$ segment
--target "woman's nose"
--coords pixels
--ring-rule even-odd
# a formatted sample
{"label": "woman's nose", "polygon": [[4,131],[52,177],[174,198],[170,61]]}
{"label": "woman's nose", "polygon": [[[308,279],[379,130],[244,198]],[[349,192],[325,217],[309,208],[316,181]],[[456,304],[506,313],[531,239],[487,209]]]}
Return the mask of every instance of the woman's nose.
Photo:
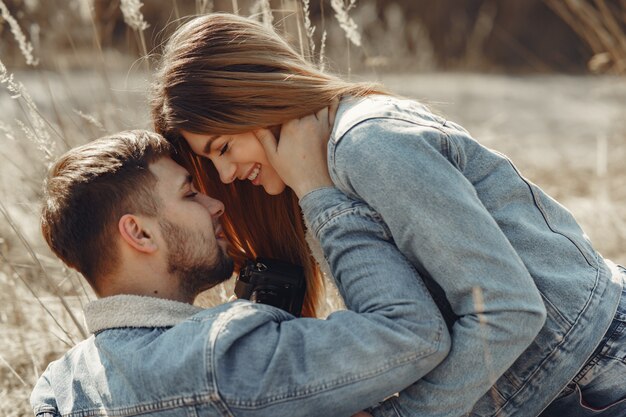
{"label": "woman's nose", "polygon": [[221,181],[226,184],[233,182],[236,176],[236,164],[232,163],[228,161],[223,158],[219,158],[219,160],[212,160],[219,174]]}

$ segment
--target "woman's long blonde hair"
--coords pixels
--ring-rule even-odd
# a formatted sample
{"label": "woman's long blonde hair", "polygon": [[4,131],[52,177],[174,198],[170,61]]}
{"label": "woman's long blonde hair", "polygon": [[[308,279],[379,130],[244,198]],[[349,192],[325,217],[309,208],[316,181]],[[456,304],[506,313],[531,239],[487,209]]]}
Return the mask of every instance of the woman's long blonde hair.
{"label": "woman's long blonde hair", "polygon": [[232,255],[239,264],[243,258],[261,256],[278,258],[303,265],[307,280],[307,294],[303,309],[303,316],[315,316],[318,303],[323,295],[323,281],[318,267],[312,258],[305,239],[305,229],[296,195],[289,189],[277,196],[267,195],[261,188],[244,181],[223,185],[215,168],[209,161],[194,154],[180,135],[181,130],[204,134],[232,134],[248,132],[263,127],[279,126],[289,120],[302,117],[330,105],[333,100],[344,95],[361,96],[386,93],[379,85],[368,83],[351,83],[320,71],[301,56],[273,30],[247,18],[229,14],[210,14],[192,20],[180,27],[167,43],[152,91],[152,113],[155,129],[178,147],[181,163],[187,166],[194,175],[203,191],[224,202],[226,210],[223,220],[226,233],[233,245]]}

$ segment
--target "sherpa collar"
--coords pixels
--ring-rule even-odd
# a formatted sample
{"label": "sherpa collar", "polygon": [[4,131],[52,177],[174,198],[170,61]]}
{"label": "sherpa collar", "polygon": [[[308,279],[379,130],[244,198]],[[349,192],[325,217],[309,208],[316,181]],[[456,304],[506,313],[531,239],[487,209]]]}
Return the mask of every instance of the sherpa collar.
{"label": "sherpa collar", "polygon": [[132,327],[170,327],[175,325],[204,309],[190,304],[164,299],[144,296],[130,295],[117,295],[96,300],[87,304],[84,309],[87,326],[91,333],[96,333],[102,330],[113,328]]}

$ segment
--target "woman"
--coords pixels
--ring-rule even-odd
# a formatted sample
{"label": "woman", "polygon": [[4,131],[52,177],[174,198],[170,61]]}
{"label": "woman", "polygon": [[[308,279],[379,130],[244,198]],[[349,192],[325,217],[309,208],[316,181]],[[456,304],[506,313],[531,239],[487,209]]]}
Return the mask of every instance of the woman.
{"label": "woman", "polygon": [[[327,162],[334,185],[349,196],[366,202],[389,232],[389,237],[420,273],[450,324],[452,351],[436,370],[372,412],[376,415],[460,416],[470,412],[480,416],[587,415],[593,407],[595,415],[616,416],[626,413],[626,373],[623,346],[626,311],[626,297],[621,297],[624,272],[596,252],[569,212],[520,175],[507,158],[480,145],[462,127],[431,113],[419,103],[394,97],[377,85],[346,82],[318,71],[272,31],[242,17],[218,14],[197,18],[180,28],[168,42],[154,92],[153,113],[156,129],[180,147],[202,185],[228,206],[228,235],[242,254],[286,257],[307,264],[310,281],[308,312],[312,314],[320,286],[307,251],[297,203],[297,185],[285,180],[290,169],[298,169],[293,151],[302,157],[322,154],[306,131],[317,129],[310,118],[292,121],[331,105],[334,99],[342,97],[327,147]],[[270,241],[283,241],[281,248],[267,247]],[[280,146],[272,141],[280,134]]]}

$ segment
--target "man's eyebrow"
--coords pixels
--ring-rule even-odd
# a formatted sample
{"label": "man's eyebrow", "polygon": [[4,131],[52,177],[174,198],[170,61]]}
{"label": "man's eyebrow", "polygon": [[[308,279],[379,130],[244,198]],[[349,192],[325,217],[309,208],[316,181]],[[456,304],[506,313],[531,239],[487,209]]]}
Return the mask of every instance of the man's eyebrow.
{"label": "man's eyebrow", "polygon": [[221,136],[222,135],[217,134],[215,135],[210,136],[203,149],[203,154],[209,154],[210,152],[210,148],[213,142]]}
{"label": "man's eyebrow", "polygon": [[179,188],[179,190],[181,190],[189,184],[193,183],[192,182],[192,178],[191,174],[187,174],[181,184]]}

